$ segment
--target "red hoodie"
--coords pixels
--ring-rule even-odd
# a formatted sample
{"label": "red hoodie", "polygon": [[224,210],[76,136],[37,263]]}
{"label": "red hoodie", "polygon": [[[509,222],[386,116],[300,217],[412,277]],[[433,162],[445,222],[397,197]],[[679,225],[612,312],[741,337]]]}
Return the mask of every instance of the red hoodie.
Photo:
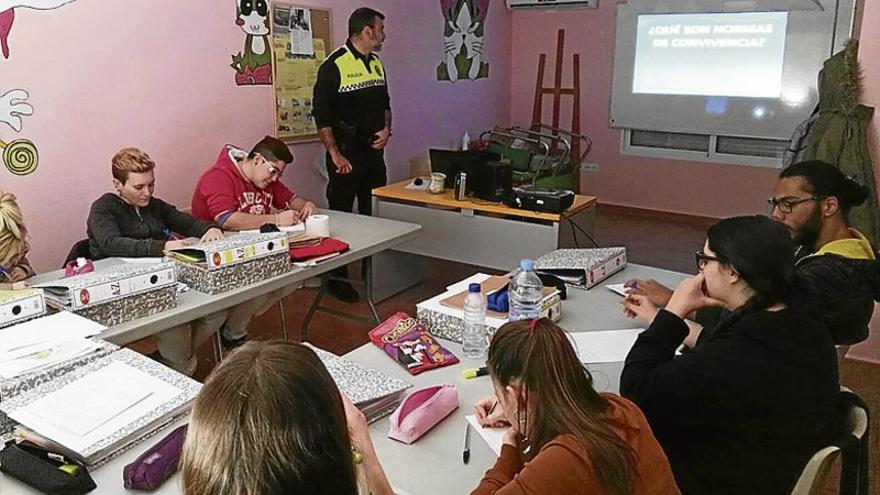
{"label": "red hoodie", "polygon": [[278,181],[272,182],[264,189],[260,189],[243,177],[229,153],[246,153],[228,144],[221,151],[215,164],[203,173],[196,186],[191,202],[191,211],[192,215],[203,220],[217,223],[222,226],[225,221],[232,213],[239,212],[257,215],[270,214],[273,208],[283,210],[296,195],[286,186]]}

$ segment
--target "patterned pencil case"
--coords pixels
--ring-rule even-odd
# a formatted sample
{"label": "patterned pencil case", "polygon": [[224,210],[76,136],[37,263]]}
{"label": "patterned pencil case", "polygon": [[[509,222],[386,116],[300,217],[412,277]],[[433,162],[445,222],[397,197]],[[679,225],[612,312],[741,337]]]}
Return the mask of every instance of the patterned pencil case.
{"label": "patterned pencil case", "polygon": [[406,396],[390,418],[390,429],[387,437],[409,444],[416,441],[459,407],[459,393],[453,384],[440,384],[416,389]]}

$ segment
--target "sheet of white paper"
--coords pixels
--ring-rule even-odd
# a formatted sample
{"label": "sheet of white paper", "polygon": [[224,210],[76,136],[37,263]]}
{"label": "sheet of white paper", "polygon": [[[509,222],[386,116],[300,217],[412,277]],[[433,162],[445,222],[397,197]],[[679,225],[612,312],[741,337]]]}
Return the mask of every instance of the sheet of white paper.
{"label": "sheet of white paper", "polygon": [[[13,353],[0,355],[0,375],[5,379],[10,379],[40,369],[44,369],[59,363],[92,353],[100,347],[99,343],[86,339],[78,339],[59,343],[47,343],[44,349],[40,349],[35,352],[24,353],[20,356],[12,357]],[[8,360],[2,359],[9,356]]]}
{"label": "sheet of white paper", "polygon": [[461,281],[455,283],[446,287],[447,291],[452,292],[453,294],[467,290],[470,283],[481,283],[490,278],[491,275],[483,273],[477,273]]}
{"label": "sheet of white paper", "polygon": [[308,261],[293,262],[292,264],[298,267],[305,268],[316,265],[322,262],[342,254],[338,252],[336,253],[332,253],[307,260]]}
{"label": "sheet of white paper", "polygon": [[2,356],[15,351],[26,352],[28,348],[34,348],[32,352],[41,349],[34,347],[49,342],[58,342],[88,337],[99,334],[108,328],[97,323],[67,311],[62,311],[55,314],[38,318],[0,330],[0,361],[7,360],[15,356]]}
{"label": "sheet of white paper", "polygon": [[576,332],[568,332],[569,337],[582,363],[623,362],[638,336],[645,329],[626,329],[622,330]]}
{"label": "sheet of white paper", "polygon": [[429,185],[430,180],[428,179],[422,178],[422,182],[419,186],[413,181],[404,187],[404,189],[417,190],[427,190]]}
{"label": "sheet of white paper", "polygon": [[[286,226],[277,226],[279,231],[287,233],[305,233],[305,225],[304,221],[294,225]],[[241,233],[250,234],[259,234],[261,233],[259,229],[252,230],[248,230],[240,231]]]}
{"label": "sheet of white paper", "polygon": [[310,15],[312,10],[305,8],[295,8],[291,9],[289,18],[290,22],[289,26],[290,34],[290,52],[294,55],[314,55],[314,49]]}
{"label": "sheet of white paper", "polygon": [[114,362],[10,414],[11,418],[28,428],[76,452],[83,452],[90,446],[131,424],[172,399],[181,392],[177,387],[124,363]]}
{"label": "sheet of white paper", "polygon": [[508,428],[485,428],[480,425],[475,415],[466,415],[466,419],[473,429],[472,434],[475,432],[483,439],[496,454],[496,456],[500,456],[504,435]]}
{"label": "sheet of white paper", "polygon": [[162,257],[139,257],[137,258],[118,258],[125,263],[155,264],[161,263],[166,259]]}
{"label": "sheet of white paper", "polygon": [[628,297],[630,289],[624,284],[607,284],[606,288],[624,297]]}

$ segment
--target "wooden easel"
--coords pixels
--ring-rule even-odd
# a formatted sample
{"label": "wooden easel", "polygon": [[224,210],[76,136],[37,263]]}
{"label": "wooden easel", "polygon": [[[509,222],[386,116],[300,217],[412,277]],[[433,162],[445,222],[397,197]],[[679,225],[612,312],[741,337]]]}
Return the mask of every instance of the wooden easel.
{"label": "wooden easel", "polygon": [[[548,94],[553,96],[552,128],[559,129],[560,109],[562,96],[573,96],[573,103],[571,129],[572,134],[580,134],[580,59],[578,53],[573,54],[573,85],[569,88],[562,87],[563,62],[565,39],[565,29],[559,29],[557,37],[556,58],[554,81],[554,87],[543,87],[543,82],[547,56],[545,53],[540,54],[538,64],[538,71],[531,126],[532,130],[539,131],[542,123],[543,97]],[[581,145],[579,140],[573,139],[571,143],[571,158],[580,157]],[[559,134],[553,131],[554,136]]]}

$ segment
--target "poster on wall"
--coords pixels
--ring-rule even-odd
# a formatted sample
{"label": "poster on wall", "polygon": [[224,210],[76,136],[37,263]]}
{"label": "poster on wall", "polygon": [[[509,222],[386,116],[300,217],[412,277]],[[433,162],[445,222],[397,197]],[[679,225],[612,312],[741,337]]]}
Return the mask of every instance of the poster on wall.
{"label": "poster on wall", "polygon": [[313,89],[321,63],[327,55],[330,47],[330,22],[329,11],[276,3],[272,4],[272,32],[274,56],[274,79],[276,106],[276,134],[278,138],[289,142],[313,140],[317,138],[317,130],[312,113],[312,103]]}
{"label": "poster on wall", "polygon": [[0,0],[0,54],[7,60],[10,56],[9,38],[15,17],[15,10],[19,8],[28,8],[38,10],[53,10],[76,0]]}
{"label": "poster on wall", "polygon": [[245,34],[244,46],[242,51],[232,57],[231,67],[235,70],[235,83],[239,86],[266,85],[272,84],[271,53],[268,7],[268,0],[236,0],[236,24]]}
{"label": "poster on wall", "polygon": [[[34,143],[26,139],[18,138],[7,143],[0,137],[0,161],[8,171],[16,175],[29,175],[35,171],[39,162],[38,151]],[[23,127],[23,116],[33,115],[33,107],[26,101],[29,97],[29,93],[22,89],[12,89],[0,95],[0,123],[4,123],[16,132],[20,132]]]}
{"label": "poster on wall", "polygon": [[440,0],[444,24],[444,60],[437,66],[437,80],[454,82],[464,79],[474,80],[488,77],[489,71],[489,65],[484,56],[485,26],[490,0]]}

